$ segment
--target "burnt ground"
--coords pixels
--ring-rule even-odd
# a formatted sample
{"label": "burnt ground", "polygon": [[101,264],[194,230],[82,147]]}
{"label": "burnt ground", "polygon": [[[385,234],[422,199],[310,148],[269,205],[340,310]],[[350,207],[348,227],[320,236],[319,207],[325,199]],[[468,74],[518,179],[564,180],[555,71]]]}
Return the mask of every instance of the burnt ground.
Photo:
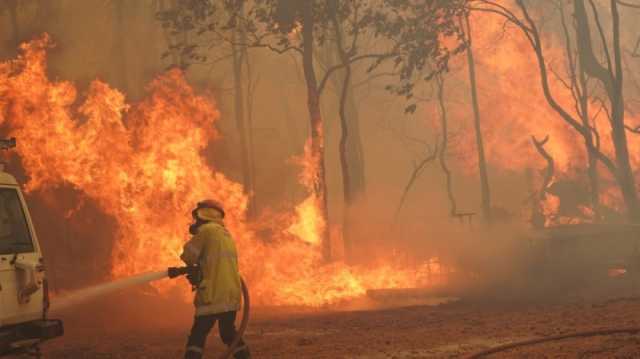
{"label": "burnt ground", "polygon": [[[470,353],[496,345],[530,338],[603,328],[640,326],[640,298],[536,303],[518,302],[502,303],[492,300],[462,300],[436,306],[415,305],[411,306],[357,311],[346,308],[342,310],[309,310],[289,308],[256,308],[246,337],[256,358],[463,358]],[[191,309],[188,304],[182,304],[147,295],[121,293],[58,315],[65,320],[66,336],[44,345],[45,358],[181,358],[186,334],[190,324]],[[640,335],[617,335],[566,340],[527,347],[491,356],[491,358],[640,358]],[[222,348],[217,337],[211,335],[206,357],[216,359]]]}

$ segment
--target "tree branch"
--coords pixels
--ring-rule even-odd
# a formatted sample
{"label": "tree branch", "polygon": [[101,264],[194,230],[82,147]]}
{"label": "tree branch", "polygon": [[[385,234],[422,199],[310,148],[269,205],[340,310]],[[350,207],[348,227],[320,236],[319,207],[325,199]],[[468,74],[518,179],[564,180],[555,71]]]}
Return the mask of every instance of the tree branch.
{"label": "tree branch", "polygon": [[619,4],[619,5],[631,8],[640,9],[640,4],[636,4],[630,3],[626,1],[618,0],[615,1]]}
{"label": "tree branch", "polygon": [[318,87],[318,93],[321,94],[332,74],[336,71],[360,61],[368,59],[376,59],[379,61],[392,57],[396,55],[395,53],[388,53],[384,54],[366,54],[357,56],[350,58],[345,64],[345,62],[329,67],[323,76]]}

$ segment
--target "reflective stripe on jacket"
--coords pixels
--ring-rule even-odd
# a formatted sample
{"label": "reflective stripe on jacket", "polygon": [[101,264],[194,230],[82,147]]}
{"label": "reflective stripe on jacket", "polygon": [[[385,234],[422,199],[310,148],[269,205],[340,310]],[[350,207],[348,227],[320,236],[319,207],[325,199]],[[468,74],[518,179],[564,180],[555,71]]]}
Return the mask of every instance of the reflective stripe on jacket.
{"label": "reflective stripe on jacket", "polygon": [[196,294],[194,302],[197,316],[214,314],[231,311],[235,311],[240,308],[241,296],[241,285],[237,259],[237,253],[234,241],[227,230],[221,223],[209,222],[200,226],[196,234],[185,244],[181,259],[188,265],[198,264],[202,271],[203,277]]}

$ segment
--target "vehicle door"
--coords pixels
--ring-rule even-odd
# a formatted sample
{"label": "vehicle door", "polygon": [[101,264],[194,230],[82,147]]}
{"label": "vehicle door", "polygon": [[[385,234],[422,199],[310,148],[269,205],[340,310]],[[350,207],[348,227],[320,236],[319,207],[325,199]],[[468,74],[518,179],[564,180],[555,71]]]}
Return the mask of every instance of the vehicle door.
{"label": "vehicle door", "polygon": [[5,325],[23,322],[36,319],[42,315],[42,288],[33,294],[27,303],[20,303],[18,296],[19,285],[18,280],[18,272],[15,262],[30,262],[35,263],[41,260],[40,249],[36,240],[23,197],[16,186],[1,186],[0,192],[0,288],[0,316],[0,325]]}

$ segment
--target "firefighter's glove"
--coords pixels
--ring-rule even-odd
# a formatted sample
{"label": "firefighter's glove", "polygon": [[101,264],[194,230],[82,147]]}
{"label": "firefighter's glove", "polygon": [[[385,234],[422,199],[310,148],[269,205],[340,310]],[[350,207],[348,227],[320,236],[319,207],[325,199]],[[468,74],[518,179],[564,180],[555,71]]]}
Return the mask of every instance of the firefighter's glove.
{"label": "firefighter's glove", "polygon": [[195,266],[190,268],[189,272],[187,274],[187,279],[192,286],[192,287],[197,288],[200,284],[202,280],[202,273],[199,267]]}

